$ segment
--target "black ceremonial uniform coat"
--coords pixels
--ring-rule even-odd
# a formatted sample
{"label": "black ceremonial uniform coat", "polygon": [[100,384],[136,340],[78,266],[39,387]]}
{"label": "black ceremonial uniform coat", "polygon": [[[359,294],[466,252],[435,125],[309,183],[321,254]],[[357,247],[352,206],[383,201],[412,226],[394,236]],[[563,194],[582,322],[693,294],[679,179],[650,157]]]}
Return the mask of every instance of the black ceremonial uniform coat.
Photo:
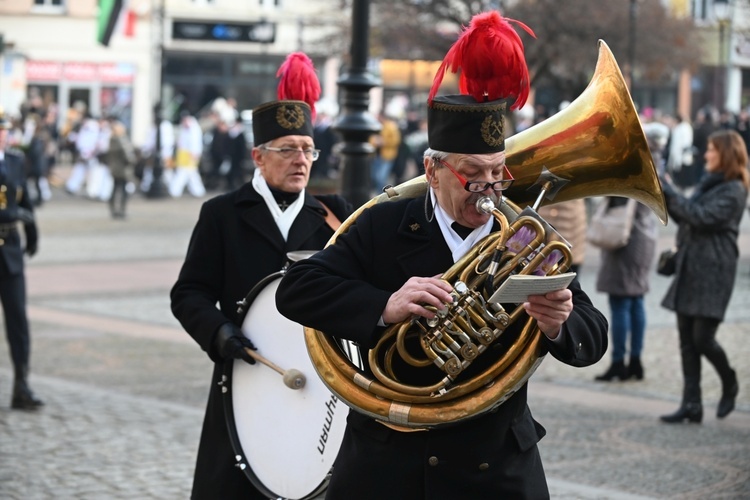
{"label": "black ceremonial uniform coat", "polygon": [[33,207],[25,189],[25,160],[22,153],[11,150],[5,150],[3,168],[0,172],[0,282],[2,280],[4,320],[12,360],[15,368],[23,370],[28,368],[30,353],[30,343],[28,321],[26,314],[26,298],[24,268],[24,250],[18,226],[21,222],[24,228],[27,249],[33,254],[37,246],[37,229],[33,219]]}
{"label": "black ceremonial uniform coat", "polygon": [[[240,327],[242,319],[237,312],[237,305],[260,280],[282,269],[287,260],[286,252],[302,250],[320,250],[334,233],[325,220],[325,211],[317,199],[306,192],[305,204],[292,225],[285,242],[266,204],[249,182],[237,190],[214,198],[204,203],[190,242],[186,258],[177,281],[171,292],[172,312],[187,331],[215,363],[197,460],[193,489],[193,498],[222,499],[264,498],[257,493],[250,482],[236,466],[226,422],[219,382],[223,371],[223,364],[217,357],[212,345],[215,331],[228,320]],[[342,222],[349,212],[349,205],[339,196],[320,196],[322,200]]]}
{"label": "black ceremonial uniform coat", "polygon": [[[350,412],[344,440],[335,464],[327,499],[428,499],[543,498],[549,495],[536,443],[546,432],[532,417],[526,403],[526,385],[495,411],[473,419],[427,431],[402,433],[391,429],[355,411]],[[412,276],[432,276],[443,273],[454,264],[436,220],[430,223],[425,220],[423,198],[376,205],[361,215],[345,236],[339,237],[336,244],[306,260],[294,264],[282,280],[276,294],[278,311],[295,321],[356,342],[371,348],[383,331],[377,324],[390,295]],[[607,346],[607,322],[574,280],[571,287],[575,308],[563,328],[561,344],[554,344],[543,336],[544,349],[563,362],[573,366],[589,366],[602,358]]]}
{"label": "black ceremonial uniform coat", "polygon": [[[23,223],[27,242],[36,247],[37,239],[37,233],[36,226],[33,221],[33,208],[25,189],[24,156],[19,152],[7,150],[4,157],[5,172],[0,174],[0,227],[0,232],[0,259],[2,263],[0,267],[0,278],[7,276],[22,274],[24,269],[23,249],[21,245],[21,238],[18,231],[8,229],[19,221]],[[20,216],[22,212],[26,214],[25,217]]]}

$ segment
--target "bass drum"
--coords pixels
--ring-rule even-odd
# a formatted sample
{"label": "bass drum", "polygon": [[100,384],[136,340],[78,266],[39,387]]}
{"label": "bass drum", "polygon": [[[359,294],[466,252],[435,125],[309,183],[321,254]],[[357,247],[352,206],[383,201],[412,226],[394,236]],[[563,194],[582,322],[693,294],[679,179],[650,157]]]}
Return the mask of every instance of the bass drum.
{"label": "bass drum", "polygon": [[310,499],[325,491],[333,464],[342,442],[349,408],[328,390],[317,375],[306,350],[302,326],[287,319],[278,312],[275,305],[275,293],[284,271],[267,276],[253,288],[245,299],[249,306],[241,329],[257,348],[257,353],[284,370],[297,369],[307,380],[301,389],[292,389],[285,385],[280,374],[259,361],[253,366],[241,360],[225,363],[225,379],[224,406],[237,464],[256,487],[270,498]]}

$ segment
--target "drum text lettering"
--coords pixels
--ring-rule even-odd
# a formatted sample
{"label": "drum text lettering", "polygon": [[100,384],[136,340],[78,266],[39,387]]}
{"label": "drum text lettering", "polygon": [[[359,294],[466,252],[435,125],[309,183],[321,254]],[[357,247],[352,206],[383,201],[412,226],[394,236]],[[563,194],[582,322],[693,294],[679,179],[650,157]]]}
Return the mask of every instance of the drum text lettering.
{"label": "drum text lettering", "polygon": [[330,431],[336,405],[338,399],[335,395],[331,395],[331,399],[326,403],[326,414],[325,421],[323,427],[322,432],[319,439],[319,445],[317,448],[320,454],[323,455],[325,450],[327,439],[328,441],[328,432]]}

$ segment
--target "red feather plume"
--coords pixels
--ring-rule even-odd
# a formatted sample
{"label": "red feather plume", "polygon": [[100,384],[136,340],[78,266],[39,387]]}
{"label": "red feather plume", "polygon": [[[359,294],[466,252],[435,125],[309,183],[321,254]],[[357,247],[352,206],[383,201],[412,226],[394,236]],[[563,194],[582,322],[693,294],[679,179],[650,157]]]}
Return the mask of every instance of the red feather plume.
{"label": "red feather plume", "polygon": [[280,78],[277,94],[279,100],[300,100],[306,102],[312,108],[312,117],[314,121],[316,115],[315,104],[320,99],[321,89],[320,84],[312,61],[307,55],[301,52],[296,52],[288,55],[277,72],[276,76]]}
{"label": "red feather plume", "polygon": [[497,11],[475,15],[446,55],[436,75],[428,99],[429,103],[435,97],[446,71],[457,73],[460,68],[459,88],[461,93],[471,95],[479,102],[515,97],[515,101],[510,109],[517,109],[525,105],[529,92],[529,76],[521,38],[510,23],[515,23],[536,39],[532,30],[522,22],[502,17]]}

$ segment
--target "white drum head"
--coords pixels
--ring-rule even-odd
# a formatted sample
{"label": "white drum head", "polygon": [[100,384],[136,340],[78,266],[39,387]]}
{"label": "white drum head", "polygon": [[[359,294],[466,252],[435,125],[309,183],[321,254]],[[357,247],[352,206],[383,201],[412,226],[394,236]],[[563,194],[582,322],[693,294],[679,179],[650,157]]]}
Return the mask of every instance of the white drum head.
{"label": "white drum head", "polygon": [[242,326],[243,333],[257,346],[257,352],[284,370],[297,369],[306,376],[306,384],[302,389],[292,390],[283,383],[282,375],[260,362],[250,365],[242,361],[234,361],[231,373],[230,387],[232,411],[236,436],[232,432],[235,449],[247,466],[246,473],[256,486],[272,497],[295,499],[309,498],[322,492],[327,484],[327,478],[343,439],[348,407],[330,392],[320,379],[311,362],[305,346],[302,326],[287,319],[278,312],[275,305],[275,293],[281,277],[279,273],[257,284],[262,288],[253,300]]}

